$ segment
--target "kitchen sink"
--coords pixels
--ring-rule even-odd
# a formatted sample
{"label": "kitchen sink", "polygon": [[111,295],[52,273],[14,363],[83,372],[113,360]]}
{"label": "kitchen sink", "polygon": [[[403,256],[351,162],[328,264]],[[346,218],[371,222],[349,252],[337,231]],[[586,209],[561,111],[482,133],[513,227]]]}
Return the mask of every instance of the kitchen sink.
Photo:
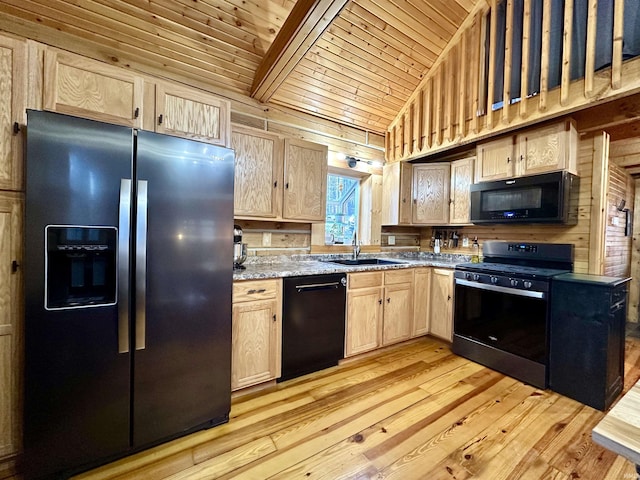
{"label": "kitchen sink", "polygon": [[327,260],[324,262],[345,265],[384,265],[401,264],[405,262],[399,261],[375,258],[361,258],[357,259],[345,259]]}

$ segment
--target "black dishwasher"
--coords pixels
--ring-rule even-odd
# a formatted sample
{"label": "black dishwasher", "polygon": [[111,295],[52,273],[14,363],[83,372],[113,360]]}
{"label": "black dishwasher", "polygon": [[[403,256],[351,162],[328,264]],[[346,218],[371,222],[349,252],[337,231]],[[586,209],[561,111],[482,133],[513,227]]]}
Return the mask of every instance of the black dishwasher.
{"label": "black dishwasher", "polygon": [[282,358],[282,375],[278,381],[283,381],[336,365],[344,356],[346,284],[346,274],[327,274],[284,278]]}

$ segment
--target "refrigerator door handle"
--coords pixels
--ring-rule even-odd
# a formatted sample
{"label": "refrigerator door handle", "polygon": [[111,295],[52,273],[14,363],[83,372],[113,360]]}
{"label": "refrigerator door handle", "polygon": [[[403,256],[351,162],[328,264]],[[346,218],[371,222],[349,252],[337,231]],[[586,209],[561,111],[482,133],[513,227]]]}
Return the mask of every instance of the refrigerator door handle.
{"label": "refrigerator door handle", "polygon": [[130,247],[129,243],[130,233],[131,189],[131,179],[121,179],[120,191],[119,214],[118,245],[118,353],[128,353],[130,349],[129,338],[130,334],[129,327],[129,273]]}
{"label": "refrigerator door handle", "polygon": [[136,350],[142,350],[146,348],[146,267],[147,245],[147,232],[148,184],[147,180],[139,180],[137,191],[137,210],[136,233],[136,315],[135,346]]}

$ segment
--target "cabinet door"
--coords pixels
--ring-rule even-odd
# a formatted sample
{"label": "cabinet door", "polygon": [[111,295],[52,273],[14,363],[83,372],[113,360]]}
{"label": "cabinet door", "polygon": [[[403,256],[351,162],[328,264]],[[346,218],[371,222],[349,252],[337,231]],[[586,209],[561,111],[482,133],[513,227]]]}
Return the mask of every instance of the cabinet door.
{"label": "cabinet door", "polygon": [[526,131],[517,137],[518,152],[516,174],[521,175],[527,175],[547,172],[569,168],[569,162],[570,154],[576,150],[570,143],[572,122],[560,122]]}
{"label": "cabinet door", "polygon": [[473,170],[475,157],[459,160],[451,162],[451,199],[449,224],[465,224],[470,223],[470,188],[473,181]]}
{"label": "cabinet door", "polygon": [[19,194],[9,193],[0,193],[0,457],[16,453],[19,449],[21,421],[22,417],[19,408],[21,401],[19,397],[21,391],[22,355],[20,347],[22,343],[20,337],[22,329],[21,319],[22,307],[21,301],[22,297],[22,270],[12,265],[22,265],[22,200]]}
{"label": "cabinet door", "polygon": [[278,309],[278,300],[268,300],[233,304],[232,325],[232,391],[266,381],[276,379],[277,373],[278,349],[279,345],[278,338],[281,315]]}
{"label": "cabinet door", "polygon": [[226,147],[230,147],[230,102],[211,94],[194,89],[168,83],[157,83],[156,88],[156,132],[193,139]]}
{"label": "cabinet door", "polygon": [[23,136],[14,126],[23,126],[25,122],[26,72],[26,48],[24,42],[0,36],[0,85],[3,85],[0,89],[0,190],[23,190],[23,149],[22,142]]}
{"label": "cabinet door", "polygon": [[351,290],[347,292],[347,311],[345,349],[345,357],[351,356],[378,348],[381,344],[382,313],[383,311],[382,303],[383,291],[382,287],[374,287]]}
{"label": "cabinet door", "polygon": [[430,333],[435,336],[439,337],[448,341],[452,341],[453,319],[453,270],[439,269],[432,269],[431,286],[430,319]]}
{"label": "cabinet door", "polygon": [[404,283],[385,287],[384,311],[383,316],[383,345],[388,345],[409,339],[411,335],[411,331],[413,316],[413,283]]}
{"label": "cabinet door", "polygon": [[430,294],[431,284],[431,268],[417,268],[414,274],[414,307],[413,320],[411,330],[411,336],[414,337],[429,333]]}
{"label": "cabinet door", "polygon": [[127,70],[63,52],[49,50],[45,52],[43,108],[47,110],[132,127],[142,128],[143,79]]}
{"label": "cabinet door", "polygon": [[450,182],[450,163],[433,163],[435,164],[414,165],[413,170],[413,224],[447,224],[449,220]]}
{"label": "cabinet door", "polygon": [[405,162],[397,162],[383,167],[383,198],[382,221],[382,225],[406,225],[411,224],[411,210],[412,164]]}
{"label": "cabinet door", "polygon": [[283,140],[276,135],[266,132],[233,126],[230,146],[235,150],[234,197],[234,216],[274,218],[280,216],[282,195]]}
{"label": "cabinet door", "polygon": [[514,138],[512,135],[477,145],[477,152],[475,172],[475,183],[484,181],[497,180],[511,177],[515,174],[514,167]]}
{"label": "cabinet door", "polygon": [[326,190],[328,166],[327,160],[328,148],[324,145],[320,145],[296,139],[285,139],[284,179],[285,180],[282,217],[289,220],[300,220],[324,222],[326,209]]}

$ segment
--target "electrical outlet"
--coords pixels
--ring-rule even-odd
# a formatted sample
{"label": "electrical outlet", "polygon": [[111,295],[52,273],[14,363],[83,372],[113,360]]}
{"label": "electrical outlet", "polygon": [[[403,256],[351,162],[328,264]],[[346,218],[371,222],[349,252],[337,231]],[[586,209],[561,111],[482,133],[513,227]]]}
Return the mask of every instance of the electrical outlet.
{"label": "electrical outlet", "polygon": [[393,235],[389,235],[388,238],[388,245],[395,245],[395,236]]}

